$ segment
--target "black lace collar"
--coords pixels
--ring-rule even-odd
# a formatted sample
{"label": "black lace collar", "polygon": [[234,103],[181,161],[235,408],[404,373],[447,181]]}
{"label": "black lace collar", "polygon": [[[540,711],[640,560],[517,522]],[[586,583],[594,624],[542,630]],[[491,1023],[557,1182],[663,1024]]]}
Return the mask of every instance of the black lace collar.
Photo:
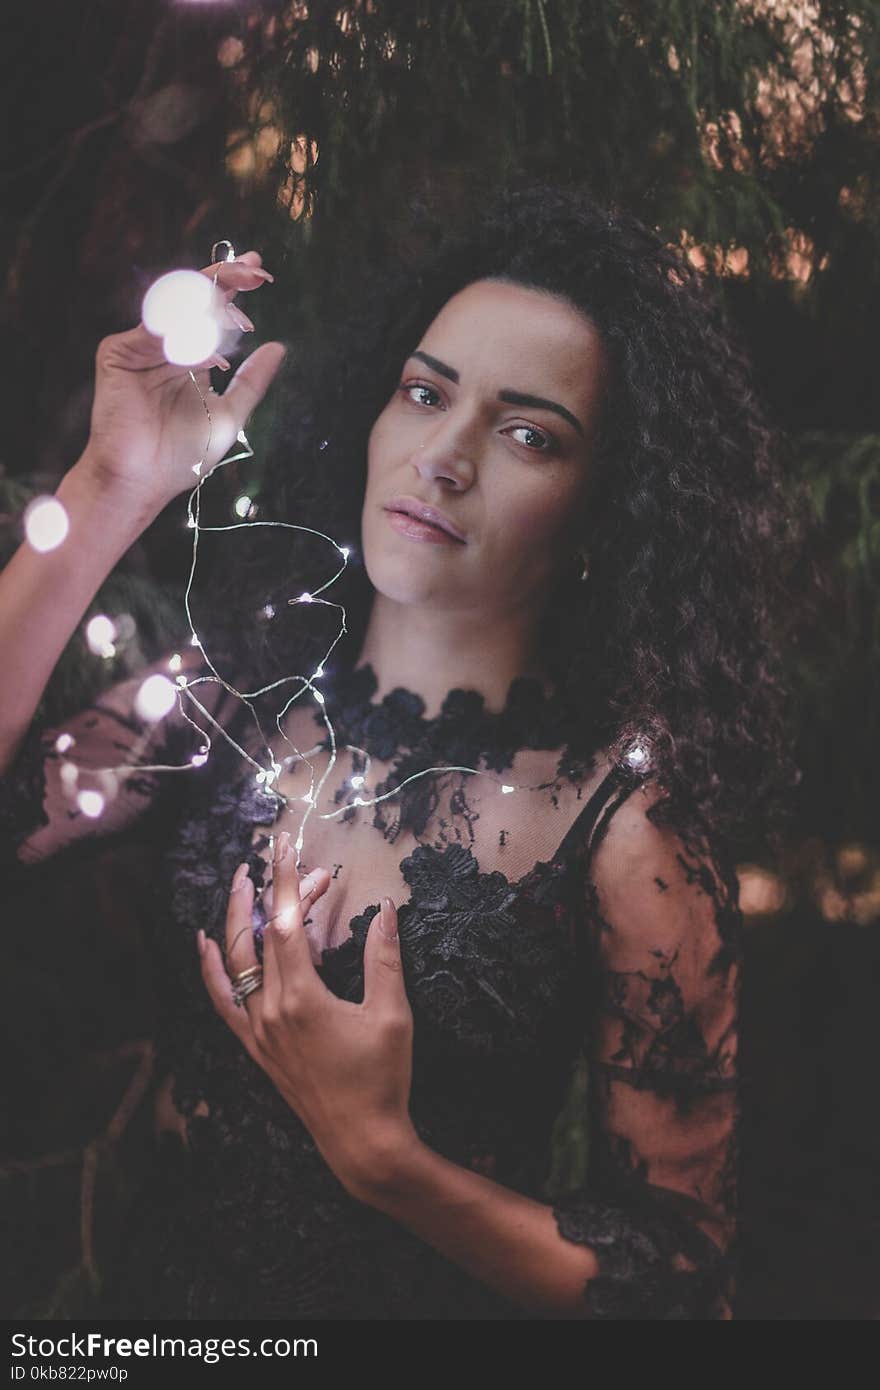
{"label": "black lace collar", "polygon": [[[502,711],[487,711],[483,695],[476,690],[457,688],[448,691],[438,715],[426,719],[423,698],[407,688],[397,687],[378,701],[374,698],[379,684],[372,665],[366,664],[355,669],[341,667],[326,675],[320,684],[338,743],[350,744],[383,761],[399,759],[425,767],[437,764],[476,766],[482,758],[488,769],[499,772],[511,766],[517,750],[567,747],[572,728],[570,712],[558,693],[546,694],[538,678],[519,676],[512,679]],[[322,709],[315,710],[316,722],[324,726]]]}

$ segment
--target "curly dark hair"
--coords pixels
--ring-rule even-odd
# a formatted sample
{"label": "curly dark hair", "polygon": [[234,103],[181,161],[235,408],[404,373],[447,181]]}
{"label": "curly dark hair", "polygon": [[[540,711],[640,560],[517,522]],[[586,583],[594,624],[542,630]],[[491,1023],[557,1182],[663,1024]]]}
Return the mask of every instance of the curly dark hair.
{"label": "curly dark hair", "polygon": [[[804,492],[783,478],[779,433],[770,427],[755,392],[746,353],[728,323],[721,296],[678,248],[624,210],[599,205],[588,190],[533,183],[506,187],[462,224],[434,238],[414,200],[410,210],[418,251],[373,276],[360,304],[329,332],[319,356],[288,362],[279,386],[284,427],[269,452],[263,497],[264,515],[312,527],[352,547],[352,563],[327,596],[346,606],[349,651],[357,653],[374,591],[358,559],[368,433],[398,384],[403,362],[446,301],[470,282],[491,277],[562,295],[599,328],[611,363],[594,455],[598,481],[584,516],[583,544],[590,557],[589,583],[565,577],[548,607],[543,639],[548,672],[578,714],[586,745],[624,756],[635,740],[647,748],[662,796],[649,812],[654,821],[675,826],[691,843],[721,838],[731,850],[768,843],[778,850],[801,774],[791,755],[796,742],[785,674],[785,635],[796,630],[809,586],[786,587],[801,557],[810,511]],[[328,646],[328,608],[288,607],[290,595],[319,586],[339,568],[338,552],[304,533],[256,528],[258,534],[218,590],[213,615],[242,667],[266,683],[293,671],[311,671]],[[269,603],[278,615],[270,621],[259,616]]]}

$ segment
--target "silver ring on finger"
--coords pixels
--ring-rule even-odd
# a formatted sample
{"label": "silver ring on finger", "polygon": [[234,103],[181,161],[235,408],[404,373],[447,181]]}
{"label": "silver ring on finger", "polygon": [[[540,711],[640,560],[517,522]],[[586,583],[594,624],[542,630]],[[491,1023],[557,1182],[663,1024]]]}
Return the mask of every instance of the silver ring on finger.
{"label": "silver ring on finger", "polygon": [[239,984],[233,986],[232,993],[234,1002],[238,1007],[242,1007],[246,998],[253,992],[262,988],[263,984],[262,971],[259,976],[253,976]]}
{"label": "silver ring on finger", "polygon": [[252,976],[261,974],[263,966],[257,962],[230,977],[233,985],[241,983],[246,979]]}

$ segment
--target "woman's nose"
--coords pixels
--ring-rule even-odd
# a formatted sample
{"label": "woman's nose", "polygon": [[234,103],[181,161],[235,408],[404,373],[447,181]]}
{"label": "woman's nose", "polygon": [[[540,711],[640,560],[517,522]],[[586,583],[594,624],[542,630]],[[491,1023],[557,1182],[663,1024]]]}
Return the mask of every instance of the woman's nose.
{"label": "woman's nose", "polygon": [[418,447],[413,463],[420,476],[427,481],[439,480],[449,482],[458,490],[467,488],[474,479],[474,465],[469,456],[453,445],[445,447],[425,442]]}

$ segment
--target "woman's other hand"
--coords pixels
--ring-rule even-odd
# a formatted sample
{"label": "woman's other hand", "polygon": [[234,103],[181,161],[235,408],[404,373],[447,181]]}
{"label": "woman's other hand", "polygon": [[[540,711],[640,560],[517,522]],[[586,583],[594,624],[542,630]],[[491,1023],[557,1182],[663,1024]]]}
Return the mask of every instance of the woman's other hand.
{"label": "woman's other hand", "polygon": [[[102,488],[110,489],[139,512],[157,513],[173,498],[196,485],[195,465],[202,461],[205,474],[224,456],[269,386],[284,357],[285,347],[276,341],[260,346],[240,365],[223,395],[207,396],[211,414],[210,445],[207,412],[189,374],[193,373],[203,396],[209,392],[211,366],[229,369],[228,361],[216,353],[195,367],[179,366],[166,361],[162,337],[152,334],[142,323],[130,330],[104,338],[97,349],[95,390],[89,439],[77,468],[91,473]],[[235,260],[204,267],[201,273],[216,283],[217,310],[230,333],[251,332],[254,324],[233,302],[236,293],[255,291],[273,278],[262,267],[259,253],[250,250]]]}
{"label": "woman's other hand", "polygon": [[[369,926],[364,955],[364,998],[361,1005],[342,1000],[329,991],[315,969],[303,924],[303,907],[326,891],[331,875],[321,868],[300,882],[286,832],[275,843],[273,916],[263,932],[263,985],[247,995],[241,1007],[234,1000],[231,978],[257,964],[252,928],[253,882],[245,875],[231,892],[226,923],[226,964],[217,944],[199,933],[202,976],[216,1009],[308,1129],[327,1163],[350,1192],[380,1176],[386,1157],[399,1155],[401,1146],[419,1144],[409,1113],[412,1066],[413,1018],[403,979],[396,909],[388,898]],[[308,886],[314,889],[307,898],[300,895]]]}

